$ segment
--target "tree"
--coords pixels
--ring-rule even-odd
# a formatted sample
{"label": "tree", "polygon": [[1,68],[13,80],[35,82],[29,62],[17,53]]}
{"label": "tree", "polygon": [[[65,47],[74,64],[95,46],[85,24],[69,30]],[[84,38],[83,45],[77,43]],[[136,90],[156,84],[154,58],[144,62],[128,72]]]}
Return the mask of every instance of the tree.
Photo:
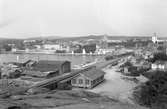
{"label": "tree", "polygon": [[156,106],[156,109],[167,109],[167,72],[157,71],[150,79],[150,80],[140,86],[135,89],[134,94],[133,92],[134,97],[139,104],[147,106],[153,108],[151,109],[155,109]]}
{"label": "tree", "polygon": [[11,51],[12,47],[7,44],[6,44],[2,46],[4,47],[3,48],[7,51]]}
{"label": "tree", "polygon": [[151,62],[155,62],[157,60],[167,61],[167,55],[163,53],[156,53],[155,55],[154,53],[154,58],[149,60]]}

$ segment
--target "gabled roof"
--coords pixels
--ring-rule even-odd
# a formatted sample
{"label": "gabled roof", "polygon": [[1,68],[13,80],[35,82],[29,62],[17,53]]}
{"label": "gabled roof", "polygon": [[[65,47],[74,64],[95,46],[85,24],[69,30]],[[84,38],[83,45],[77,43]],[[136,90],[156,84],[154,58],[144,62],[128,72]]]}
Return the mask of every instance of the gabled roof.
{"label": "gabled roof", "polygon": [[82,74],[87,77],[93,80],[94,80],[104,75],[106,73],[102,71],[102,70],[94,68],[95,69],[91,69],[84,72],[80,74]]}
{"label": "gabled roof", "polygon": [[38,71],[45,72],[50,71],[54,71],[60,69],[60,67],[64,64],[68,62],[69,63],[71,62],[67,61],[51,61],[45,60],[41,60],[37,62],[37,63],[33,68],[33,70]]}

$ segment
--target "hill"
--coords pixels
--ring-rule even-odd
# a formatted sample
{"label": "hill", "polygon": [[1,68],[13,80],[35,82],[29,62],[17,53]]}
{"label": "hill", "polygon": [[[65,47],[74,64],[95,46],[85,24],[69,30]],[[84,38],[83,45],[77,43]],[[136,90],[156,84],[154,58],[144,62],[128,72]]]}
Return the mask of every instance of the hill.
{"label": "hill", "polygon": [[151,36],[115,36],[103,35],[91,35],[87,36],[80,36],[74,37],[70,36],[72,37],[68,37],[54,36],[49,36],[41,37],[27,38],[30,40],[34,40],[38,39],[39,41],[39,39],[43,40],[47,40],[45,39],[50,40],[59,40],[68,41],[83,40],[92,39],[97,40],[105,38],[103,37],[106,36],[108,39],[113,40],[125,40],[134,38],[139,39],[151,39]]}

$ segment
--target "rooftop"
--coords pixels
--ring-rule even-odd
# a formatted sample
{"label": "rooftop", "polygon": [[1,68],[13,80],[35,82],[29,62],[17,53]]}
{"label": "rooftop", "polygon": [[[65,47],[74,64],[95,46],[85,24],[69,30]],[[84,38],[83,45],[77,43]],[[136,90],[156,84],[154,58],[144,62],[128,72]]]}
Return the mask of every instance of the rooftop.
{"label": "rooftop", "polygon": [[102,70],[94,68],[92,68],[92,69],[84,71],[82,74],[87,77],[93,80],[94,80],[104,75],[106,73],[102,71]]}
{"label": "rooftop", "polygon": [[41,60],[37,62],[37,63],[33,68],[33,70],[38,71],[45,72],[50,71],[54,71],[59,69],[62,65],[66,63],[71,63],[68,61],[51,61],[45,60]]}

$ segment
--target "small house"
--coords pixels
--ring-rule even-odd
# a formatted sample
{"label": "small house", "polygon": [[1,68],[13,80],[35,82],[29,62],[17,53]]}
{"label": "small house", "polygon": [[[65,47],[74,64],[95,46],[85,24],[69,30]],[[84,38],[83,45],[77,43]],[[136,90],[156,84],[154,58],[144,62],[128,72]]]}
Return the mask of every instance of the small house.
{"label": "small house", "polygon": [[73,87],[86,88],[92,88],[104,81],[104,78],[105,72],[104,72],[101,70],[94,68],[84,71],[77,76],[71,80],[71,83]]}
{"label": "small house", "polygon": [[124,67],[123,71],[124,71],[125,74],[128,74],[137,72],[138,68],[137,70],[137,67],[133,66],[128,66],[130,67]]}

